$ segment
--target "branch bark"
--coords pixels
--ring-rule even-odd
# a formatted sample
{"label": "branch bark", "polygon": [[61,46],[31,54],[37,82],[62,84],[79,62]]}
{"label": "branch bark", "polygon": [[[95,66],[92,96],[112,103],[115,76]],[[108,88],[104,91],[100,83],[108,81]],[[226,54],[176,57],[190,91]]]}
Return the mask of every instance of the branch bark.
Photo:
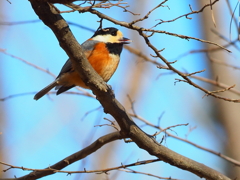
{"label": "branch bark", "polygon": [[76,40],[70,30],[65,20],[57,12],[54,8],[47,3],[43,2],[38,2],[35,0],[30,0],[30,1],[35,12],[39,17],[47,26],[51,28],[58,40],[61,46],[70,58],[77,71],[82,79],[91,89],[96,96],[99,101],[102,105],[105,113],[111,114],[116,120],[121,128],[120,134],[124,137],[128,137],[132,139],[139,147],[145,150],[150,154],[157,157],[166,162],[172,165],[191,172],[201,177],[211,180],[230,180],[229,178],[218,172],[202,164],[176,153],[169,149],[156,142],[154,138],[150,136],[145,133],[135,124],[131,118],[127,113],[122,105],[118,102],[113,93],[111,89],[93,69],[88,62],[82,51],[81,47]]}
{"label": "branch bark", "polygon": [[110,142],[124,138],[119,134],[121,133],[118,132],[115,132],[111,133],[101,137],[98,139],[93,143],[87,147],[78,152],[75,153],[67,157],[53,165],[44,169],[48,170],[49,168],[49,171],[34,171],[30,173],[27,175],[14,179],[17,180],[33,180],[46,176],[56,173],[56,172],[50,169],[60,170],[73,163],[81,159],[82,159],[91,154],[99,149],[104,145]]}

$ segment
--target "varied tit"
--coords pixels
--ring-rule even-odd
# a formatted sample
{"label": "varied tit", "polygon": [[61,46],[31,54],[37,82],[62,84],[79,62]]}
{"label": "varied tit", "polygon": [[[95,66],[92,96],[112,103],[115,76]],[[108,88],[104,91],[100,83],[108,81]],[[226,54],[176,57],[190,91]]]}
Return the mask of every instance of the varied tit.
{"label": "varied tit", "polygon": [[[118,66],[120,59],[120,55],[122,51],[123,45],[131,42],[131,40],[127,38],[124,38],[122,32],[115,28],[111,27],[107,28],[101,29],[95,32],[95,34],[81,45],[83,51],[89,62],[95,70],[103,79],[106,83],[110,79],[116,70]],[[55,81],[50,84],[37,93],[34,97],[35,101],[39,99],[46,94],[53,88],[57,89],[57,95],[62,93],[76,86],[79,86],[83,88],[88,88],[81,79],[78,73],[75,71],[70,59],[64,64],[61,70]]]}

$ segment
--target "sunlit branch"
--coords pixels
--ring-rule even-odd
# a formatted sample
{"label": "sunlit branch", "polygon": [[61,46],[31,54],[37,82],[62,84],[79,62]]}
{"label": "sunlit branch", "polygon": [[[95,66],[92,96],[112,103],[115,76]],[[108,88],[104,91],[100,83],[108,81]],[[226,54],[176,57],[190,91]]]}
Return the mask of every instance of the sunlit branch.
{"label": "sunlit branch", "polygon": [[53,165],[45,168],[46,169],[38,169],[40,170],[35,169],[27,168],[16,166],[14,166],[4,162],[0,162],[0,164],[2,164],[8,166],[10,167],[4,171],[6,171],[13,168],[17,168],[19,169],[32,171],[34,171],[29,174],[15,179],[18,180],[34,180],[48,175],[53,174],[73,163],[84,158],[89,155],[96,151],[106,144],[111,142],[117,140],[124,138],[120,133],[121,132],[113,132],[99,138],[94,142],[90,145],[80,151],[77,152],[67,157]]}
{"label": "sunlit branch", "polygon": [[[237,90],[233,88],[228,88],[233,86],[229,86],[223,83],[212,80],[205,78],[193,75],[194,74],[201,72],[202,71],[198,71],[190,74],[189,78],[187,78],[188,75],[175,69],[171,69],[172,70],[176,73],[178,72],[180,73],[182,77],[186,77],[187,79],[192,78],[197,79],[201,81],[206,82],[211,84],[222,88],[234,93],[238,95],[240,95],[240,91],[237,91]],[[133,48],[129,46],[127,46],[126,49],[138,56],[151,63],[158,66],[161,69],[165,69],[170,70],[169,65],[171,68],[172,66],[170,65],[172,64],[167,61],[165,62],[167,62],[169,66],[166,66],[165,66],[158,62],[154,60],[153,60],[145,55],[140,51]],[[232,99],[219,96],[215,95],[213,95],[217,97],[218,98],[224,99],[224,100],[232,102],[239,102],[239,100],[237,99]],[[204,92],[209,92],[213,94],[214,92],[209,91],[205,89],[200,86],[197,85],[197,87],[204,89]],[[178,81],[180,81],[189,82],[186,80],[182,80],[178,79]],[[209,96],[209,93],[205,93],[208,94]],[[196,85],[195,82],[194,84]],[[156,51],[157,53],[157,50]]]}
{"label": "sunlit branch", "polygon": [[[132,139],[134,143],[136,143],[139,148],[146,150],[149,154],[153,155],[162,160],[170,164],[193,173],[201,177],[205,177],[206,179],[217,180],[221,178],[224,180],[229,180],[229,178],[213,169],[206,166],[193,160],[183,156],[163,146],[156,142],[154,138],[150,136],[145,133],[134,123],[132,119],[129,115],[124,108],[115,97],[112,91],[93,69],[90,65],[87,59],[83,54],[81,47],[76,41],[76,40],[64,19],[58,14],[55,9],[49,6],[49,4],[45,3],[38,2],[34,0],[29,0],[35,12],[44,23],[50,28],[51,28],[58,40],[61,47],[65,50],[74,66],[76,71],[82,79],[84,83],[88,85],[104,108],[104,112],[111,114],[115,119],[118,123],[121,128],[121,134]],[[141,35],[142,29],[136,29]],[[93,13],[93,8],[88,11]]]}
{"label": "sunlit branch", "polygon": [[200,13],[204,11],[204,9],[215,4],[217,1],[219,1],[219,0],[215,0],[214,2],[207,4],[201,8],[201,9],[197,11],[193,11],[191,6],[189,4],[191,12],[189,13],[184,14],[178,17],[171,20],[163,21],[165,20],[159,20],[162,21],[158,23],[153,27],[155,27],[163,23],[168,23],[173,22],[183,17],[186,17],[188,19],[193,19],[189,17],[190,15]]}
{"label": "sunlit branch", "polygon": [[172,134],[167,131],[163,131],[164,129],[159,126],[152,123],[148,121],[142,117],[136,114],[129,114],[133,117],[134,117],[139,120],[143,122],[149,126],[150,126],[159,130],[166,133],[168,135],[166,136],[172,137],[179,140],[187,143],[193,145],[193,146],[202,150],[210,153],[220,157],[223,159],[224,159],[229,162],[237,166],[240,166],[240,161],[238,161],[234,159],[222,154],[223,153],[217,152],[212,150],[199,145],[188,140],[177,136]]}

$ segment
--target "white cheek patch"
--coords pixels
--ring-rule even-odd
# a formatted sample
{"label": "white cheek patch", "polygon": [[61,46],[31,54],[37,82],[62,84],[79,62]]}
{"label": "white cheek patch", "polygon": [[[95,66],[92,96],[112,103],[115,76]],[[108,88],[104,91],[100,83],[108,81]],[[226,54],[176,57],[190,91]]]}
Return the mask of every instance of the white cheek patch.
{"label": "white cheek patch", "polygon": [[98,35],[98,36],[91,38],[94,40],[104,42],[109,42],[110,41],[112,36],[108,35],[103,35],[105,36],[101,35]]}
{"label": "white cheek patch", "polygon": [[117,36],[107,35],[99,35],[95,37],[92,38],[92,40],[94,40],[106,43],[108,42],[113,43],[120,43],[119,39],[122,39],[123,36],[121,32],[119,31],[118,30]]}

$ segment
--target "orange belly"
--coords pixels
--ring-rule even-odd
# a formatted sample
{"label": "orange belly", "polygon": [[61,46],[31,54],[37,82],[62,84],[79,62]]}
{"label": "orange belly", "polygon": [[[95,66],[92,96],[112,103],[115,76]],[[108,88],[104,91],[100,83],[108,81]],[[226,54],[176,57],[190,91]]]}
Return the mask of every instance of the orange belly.
{"label": "orange belly", "polygon": [[[116,70],[120,59],[118,55],[109,55],[109,54],[104,43],[99,43],[92,52],[89,56],[88,59],[90,63],[94,69],[103,79],[106,82],[110,79]],[[70,71],[72,72],[65,73],[59,77],[59,82],[58,80],[59,85],[68,86],[74,86],[72,85],[79,86],[84,88],[88,88],[82,80],[76,71]]]}

